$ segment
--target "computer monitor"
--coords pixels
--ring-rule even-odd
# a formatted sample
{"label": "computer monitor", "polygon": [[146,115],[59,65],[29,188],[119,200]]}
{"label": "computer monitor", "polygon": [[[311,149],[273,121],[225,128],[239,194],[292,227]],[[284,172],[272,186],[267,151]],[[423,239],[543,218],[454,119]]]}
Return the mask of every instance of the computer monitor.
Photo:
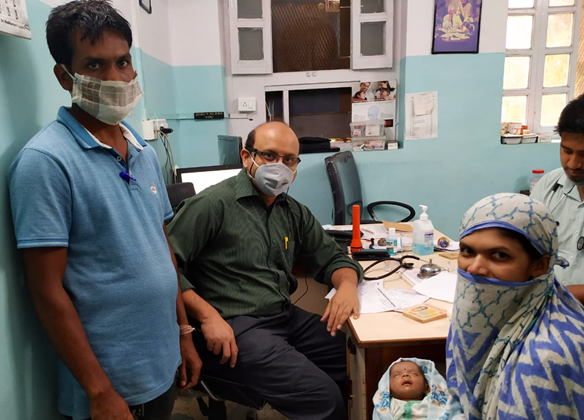
{"label": "computer monitor", "polygon": [[242,168],[242,164],[237,165],[223,165],[202,167],[186,168],[181,168],[177,169],[177,182],[189,182],[193,184],[196,195],[205,189],[239,173]]}
{"label": "computer monitor", "polygon": [[241,164],[241,160],[240,153],[242,146],[242,141],[241,137],[233,136],[221,135],[217,135],[218,141],[219,160],[222,165],[232,165]]}

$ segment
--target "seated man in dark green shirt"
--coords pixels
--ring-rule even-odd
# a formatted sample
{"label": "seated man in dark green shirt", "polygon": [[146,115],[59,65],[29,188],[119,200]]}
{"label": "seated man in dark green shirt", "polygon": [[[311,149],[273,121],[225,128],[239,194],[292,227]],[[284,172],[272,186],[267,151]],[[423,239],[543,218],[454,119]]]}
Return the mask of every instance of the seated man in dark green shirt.
{"label": "seated man in dark green shirt", "polygon": [[[346,380],[345,336],[340,329],[349,316],[359,317],[357,285],[362,277],[362,270],[359,264],[350,259],[326,233],[308,209],[285,193],[295,177],[298,164],[299,142],[293,131],[284,123],[272,122],[261,125],[251,132],[241,153],[244,168],[238,175],[208,189],[181,204],[175,218],[169,226],[169,238],[177,258],[187,313],[201,324],[202,335],[194,335],[195,343],[203,360],[203,373],[212,374],[242,384],[261,395],[270,405],[291,419],[311,420],[342,419],[346,417],[346,405],[341,390]],[[292,267],[297,263],[303,265],[316,280],[335,287],[338,291],[328,304],[323,317],[309,313],[291,304],[289,292]]]}

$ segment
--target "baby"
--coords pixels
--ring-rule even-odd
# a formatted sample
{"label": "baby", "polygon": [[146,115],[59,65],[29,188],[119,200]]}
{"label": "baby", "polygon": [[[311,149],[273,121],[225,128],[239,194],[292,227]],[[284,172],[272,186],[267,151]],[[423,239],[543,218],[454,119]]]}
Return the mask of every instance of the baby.
{"label": "baby", "polygon": [[453,419],[464,418],[459,403],[450,400],[445,379],[438,373],[433,362],[429,360],[410,358],[400,358],[393,363],[380,380],[378,389],[373,399],[375,406],[373,414],[373,420],[396,420],[401,419],[424,420]]}
{"label": "baby", "polygon": [[429,391],[429,386],[421,367],[415,363],[410,361],[401,361],[390,366],[390,396],[395,400],[401,401],[398,405],[403,405],[401,402],[421,401]]}

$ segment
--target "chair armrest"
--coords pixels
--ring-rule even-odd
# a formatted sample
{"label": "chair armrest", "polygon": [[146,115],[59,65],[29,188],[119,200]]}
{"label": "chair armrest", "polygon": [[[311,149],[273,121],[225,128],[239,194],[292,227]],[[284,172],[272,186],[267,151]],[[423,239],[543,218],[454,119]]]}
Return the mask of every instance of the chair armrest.
{"label": "chair armrest", "polygon": [[378,201],[370,203],[367,207],[367,210],[372,219],[377,220],[376,216],[373,210],[373,208],[379,205],[391,205],[401,207],[405,209],[409,210],[410,214],[405,218],[399,221],[402,222],[407,222],[413,219],[416,214],[414,208],[407,204],[401,202],[391,201]]}

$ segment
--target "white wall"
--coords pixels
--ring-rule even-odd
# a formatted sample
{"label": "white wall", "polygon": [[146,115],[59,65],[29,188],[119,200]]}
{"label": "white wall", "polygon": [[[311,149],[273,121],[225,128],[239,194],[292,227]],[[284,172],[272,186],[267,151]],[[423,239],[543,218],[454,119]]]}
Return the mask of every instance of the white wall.
{"label": "white wall", "polygon": [[[369,81],[395,79],[399,81],[399,59],[394,61],[394,69],[339,71],[328,72],[324,71],[311,72],[309,77],[305,72],[290,73],[286,75],[282,74],[254,75],[232,75],[230,67],[229,39],[228,32],[229,19],[228,0],[221,0],[222,6],[222,14],[224,21],[221,30],[225,37],[224,48],[224,59],[226,70],[227,102],[227,109],[230,116],[229,125],[229,134],[240,136],[245,139],[250,131],[261,123],[266,122],[265,101],[265,86],[281,86],[303,84],[313,85],[317,88],[326,87],[326,84],[340,81],[345,82],[357,82],[363,80]],[[394,56],[400,58],[403,53],[405,46],[398,34],[405,29],[404,18],[404,8],[400,0],[396,0],[394,7],[394,25],[395,29],[394,44]],[[257,110],[251,113],[239,114],[237,107],[237,101],[238,97],[251,97],[256,98]]]}
{"label": "white wall", "polygon": [[181,66],[223,65],[220,28],[220,0],[173,0],[169,7],[169,29],[171,42],[172,66]]}
{"label": "white wall", "polygon": [[[153,56],[162,61],[171,64],[170,32],[168,29],[169,21],[168,14],[168,0],[159,0],[153,1],[153,14],[149,14],[139,6],[138,1],[128,0],[112,0],[114,6],[128,21],[132,25],[133,39],[133,46],[137,48],[141,48],[143,52]],[[69,0],[39,0],[42,2],[53,7],[69,2]]]}

